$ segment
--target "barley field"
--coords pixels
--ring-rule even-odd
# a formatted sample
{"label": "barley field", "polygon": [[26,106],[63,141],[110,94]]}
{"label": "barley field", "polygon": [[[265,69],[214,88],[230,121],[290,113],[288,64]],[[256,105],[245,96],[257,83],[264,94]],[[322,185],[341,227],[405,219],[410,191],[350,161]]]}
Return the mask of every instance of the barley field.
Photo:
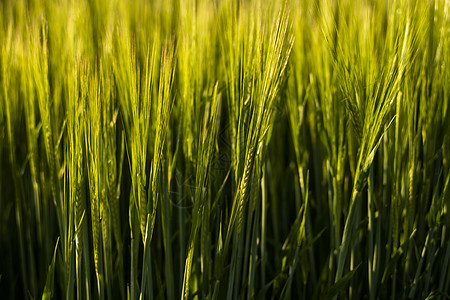
{"label": "barley field", "polygon": [[450,299],[450,50],[450,0],[40,0],[0,0],[0,299],[304,299]]}

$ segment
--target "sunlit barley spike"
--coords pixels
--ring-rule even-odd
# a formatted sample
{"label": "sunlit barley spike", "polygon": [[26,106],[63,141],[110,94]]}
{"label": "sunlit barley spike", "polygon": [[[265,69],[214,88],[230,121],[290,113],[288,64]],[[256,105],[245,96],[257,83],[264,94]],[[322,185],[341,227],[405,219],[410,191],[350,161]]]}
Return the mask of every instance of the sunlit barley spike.
{"label": "sunlit barley spike", "polygon": [[99,274],[99,270],[98,266],[99,262],[99,253],[100,243],[99,239],[100,235],[100,218],[98,204],[98,199],[97,195],[93,194],[91,194],[92,199],[91,200],[91,208],[92,228],[92,232],[94,259],[94,263],[95,269],[97,274]]}
{"label": "sunlit barley spike", "polygon": [[139,191],[140,195],[139,204],[139,220],[142,238],[145,239],[145,235],[147,219],[148,210],[147,207],[147,201],[146,192],[144,187],[141,182],[140,184],[139,182]]}
{"label": "sunlit barley spike", "polygon": [[189,245],[187,258],[186,259],[185,274],[184,282],[185,280],[184,287],[185,287],[184,294],[184,299],[188,299],[189,295],[189,289],[190,285],[189,285],[191,274],[192,264],[194,248],[193,241],[191,241],[191,243]]}
{"label": "sunlit barley spike", "polygon": [[359,114],[358,109],[355,104],[350,101],[348,101],[348,107],[350,111],[351,117],[351,119],[355,128],[359,142],[362,139],[363,129],[362,123],[360,119],[360,115]]}
{"label": "sunlit barley spike", "polygon": [[[408,210],[408,219],[411,214],[415,214],[415,210],[414,193],[415,192],[414,185],[415,176],[414,175],[414,166],[411,166],[410,170],[409,168],[409,185]],[[410,227],[413,224],[409,224]]]}
{"label": "sunlit barley spike", "polygon": [[[85,209],[85,204],[82,197],[82,181],[80,173],[78,176],[80,176],[77,180],[76,186],[75,205],[76,213],[75,211],[76,217],[76,226],[80,225],[81,218]],[[79,231],[78,235],[81,235],[81,231]]]}
{"label": "sunlit barley spike", "polygon": [[[102,213],[102,222],[101,220],[102,226],[102,232],[103,236],[102,237],[106,246],[109,247],[110,243],[111,233],[110,227],[111,229],[110,219],[111,221],[110,214],[110,210],[107,204],[104,200],[101,205]],[[105,259],[107,258],[105,252]]]}
{"label": "sunlit barley spike", "polygon": [[239,194],[239,198],[237,228],[239,234],[241,232],[244,215],[244,210],[247,199],[248,198],[249,190],[250,179],[252,171],[255,152],[255,146],[251,146],[249,149],[242,179]]}

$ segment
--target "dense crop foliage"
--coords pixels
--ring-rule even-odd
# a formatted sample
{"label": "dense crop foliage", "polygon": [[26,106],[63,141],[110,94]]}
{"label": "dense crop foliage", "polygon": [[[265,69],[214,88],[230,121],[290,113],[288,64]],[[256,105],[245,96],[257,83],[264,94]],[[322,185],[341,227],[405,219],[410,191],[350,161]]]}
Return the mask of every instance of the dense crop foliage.
{"label": "dense crop foliage", "polygon": [[0,299],[109,299],[116,298],[145,299],[268,299],[448,299],[450,291],[450,100],[450,2],[446,0],[297,0],[155,0],[151,1],[89,0],[0,0]]}

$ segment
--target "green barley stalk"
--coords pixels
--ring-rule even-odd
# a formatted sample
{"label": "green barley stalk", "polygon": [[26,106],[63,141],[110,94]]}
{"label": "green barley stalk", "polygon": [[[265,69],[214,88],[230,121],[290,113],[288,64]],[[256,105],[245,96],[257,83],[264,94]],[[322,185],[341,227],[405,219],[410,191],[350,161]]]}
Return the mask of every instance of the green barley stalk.
{"label": "green barley stalk", "polygon": [[88,173],[91,217],[94,264],[97,282],[97,293],[100,298],[105,298],[105,284],[102,245],[103,238],[102,234],[103,218],[108,219],[104,215],[104,208],[105,196],[101,160],[103,153],[103,143],[101,137],[101,117],[102,105],[100,95],[100,83],[97,76],[92,78],[93,82],[91,86],[86,85],[88,80],[90,71],[86,65],[80,72],[80,91],[82,99],[85,103],[86,115],[85,119],[88,120],[90,125],[86,127],[85,140],[86,154],[88,161]]}
{"label": "green barley stalk", "polygon": [[[190,281],[193,258],[196,241],[199,229],[205,227],[208,221],[208,215],[207,192],[206,188],[208,184],[208,175],[211,170],[211,162],[214,151],[214,142],[216,137],[217,117],[220,104],[217,99],[217,85],[216,85],[210,107],[210,111],[206,111],[204,117],[204,124],[201,137],[198,147],[198,162],[196,170],[196,187],[197,187],[194,198],[194,204],[192,220],[193,223],[188,244],[188,252],[185,265],[183,284],[182,296],[184,299],[188,299],[190,290]],[[202,229],[201,235],[203,239],[205,233]]]}

